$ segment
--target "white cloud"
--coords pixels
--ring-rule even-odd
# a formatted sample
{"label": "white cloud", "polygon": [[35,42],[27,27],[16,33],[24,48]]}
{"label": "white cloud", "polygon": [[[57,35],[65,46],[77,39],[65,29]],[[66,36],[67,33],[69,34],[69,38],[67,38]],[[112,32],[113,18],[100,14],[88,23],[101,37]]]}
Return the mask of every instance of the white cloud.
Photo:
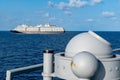
{"label": "white cloud", "polygon": [[89,22],[93,22],[95,20],[91,18],[90,18],[85,21]]}
{"label": "white cloud", "polygon": [[58,8],[64,10],[70,8],[77,8],[82,7],[87,5],[87,1],[75,0],[69,0],[69,2],[68,3],[62,2],[61,1],[58,5],[57,3]]}
{"label": "white cloud", "polygon": [[63,12],[68,15],[69,15],[73,14],[71,12],[66,10],[66,11]]}
{"label": "white cloud", "polygon": [[68,0],[68,2],[60,2],[57,4],[52,3],[54,2],[48,1],[48,6],[52,6],[53,7],[54,6],[59,8],[57,9],[66,10],[64,9],[74,8],[78,8],[86,6],[92,6],[96,4],[98,4],[102,2],[102,0],[89,0],[91,1],[87,0]]}
{"label": "white cloud", "polygon": [[87,1],[75,0],[69,0],[68,6],[71,7],[82,7],[87,5]]}
{"label": "white cloud", "polygon": [[103,17],[109,17],[107,18],[111,17],[114,17],[115,15],[115,13],[113,12],[103,11],[102,14]]}
{"label": "white cloud", "polygon": [[104,1],[100,0],[91,0],[91,5],[99,4],[100,3]]}
{"label": "white cloud", "polygon": [[54,5],[54,3],[50,1],[48,1],[48,6],[49,6],[53,7]]}
{"label": "white cloud", "polygon": [[54,3],[52,1],[48,1],[48,6],[54,7],[64,11],[65,14],[71,15],[70,8],[79,8],[87,6],[93,6],[102,2],[102,0],[68,0],[68,2],[64,2]]}
{"label": "white cloud", "polygon": [[44,16],[45,17],[49,17],[49,13],[45,13]]}
{"label": "white cloud", "polygon": [[59,9],[64,10],[68,8],[68,4],[64,3],[65,2],[60,2],[57,6]]}

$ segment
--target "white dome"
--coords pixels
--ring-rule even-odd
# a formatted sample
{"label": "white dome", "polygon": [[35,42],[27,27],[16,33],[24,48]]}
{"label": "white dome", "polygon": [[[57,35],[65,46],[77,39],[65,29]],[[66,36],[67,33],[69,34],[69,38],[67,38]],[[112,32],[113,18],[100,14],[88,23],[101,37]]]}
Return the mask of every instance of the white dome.
{"label": "white dome", "polygon": [[113,55],[111,54],[112,52],[111,44],[107,41],[103,39],[103,38],[99,36],[95,33],[91,31],[90,31],[88,32],[87,32],[79,34],[71,39],[67,45],[66,49],[65,50],[65,56],[68,57],[72,57],[78,53],[84,51],[90,52],[91,53],[97,57],[103,58],[110,57]]}
{"label": "white dome", "polygon": [[72,71],[78,78],[83,79],[89,79],[94,76],[98,68],[98,61],[95,56],[88,52],[81,52],[77,54],[72,58],[71,67]]}

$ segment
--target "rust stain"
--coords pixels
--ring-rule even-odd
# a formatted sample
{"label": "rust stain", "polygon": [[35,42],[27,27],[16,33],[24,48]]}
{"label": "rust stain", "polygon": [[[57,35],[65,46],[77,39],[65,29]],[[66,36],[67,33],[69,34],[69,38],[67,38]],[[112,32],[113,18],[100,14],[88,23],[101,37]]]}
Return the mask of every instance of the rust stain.
{"label": "rust stain", "polygon": [[72,60],[71,65],[73,68],[76,68],[76,65]]}

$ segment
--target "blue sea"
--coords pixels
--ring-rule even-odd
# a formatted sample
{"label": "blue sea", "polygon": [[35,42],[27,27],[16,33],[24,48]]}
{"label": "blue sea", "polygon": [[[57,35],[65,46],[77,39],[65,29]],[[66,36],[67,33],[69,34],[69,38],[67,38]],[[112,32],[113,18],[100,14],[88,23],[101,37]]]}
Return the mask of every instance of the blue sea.
{"label": "blue sea", "polygon": [[[65,50],[65,48],[70,39],[81,32],[75,31],[70,31],[66,32],[63,34],[17,34],[11,33],[8,31],[0,31],[0,80],[5,80],[6,74],[6,70],[13,69],[15,68],[27,66],[36,64],[43,63],[43,50],[48,49],[53,49],[55,54],[59,52],[64,52]],[[112,44],[112,47],[113,49],[118,48],[120,47],[120,32],[95,32],[107,40]],[[41,75],[42,69],[37,71],[31,72],[28,74],[24,74],[18,75],[13,77],[13,80],[42,80],[42,76]]]}

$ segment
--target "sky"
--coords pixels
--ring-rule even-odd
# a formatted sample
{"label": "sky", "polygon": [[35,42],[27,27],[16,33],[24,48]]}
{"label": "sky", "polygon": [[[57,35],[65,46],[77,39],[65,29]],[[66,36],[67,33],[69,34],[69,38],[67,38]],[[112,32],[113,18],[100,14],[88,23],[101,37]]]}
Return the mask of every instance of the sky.
{"label": "sky", "polygon": [[90,30],[97,31],[120,31],[120,0],[0,0],[0,30],[10,30],[14,28],[18,25],[25,24],[31,26],[50,23],[50,24],[59,26],[64,27],[66,31],[86,31]]}

